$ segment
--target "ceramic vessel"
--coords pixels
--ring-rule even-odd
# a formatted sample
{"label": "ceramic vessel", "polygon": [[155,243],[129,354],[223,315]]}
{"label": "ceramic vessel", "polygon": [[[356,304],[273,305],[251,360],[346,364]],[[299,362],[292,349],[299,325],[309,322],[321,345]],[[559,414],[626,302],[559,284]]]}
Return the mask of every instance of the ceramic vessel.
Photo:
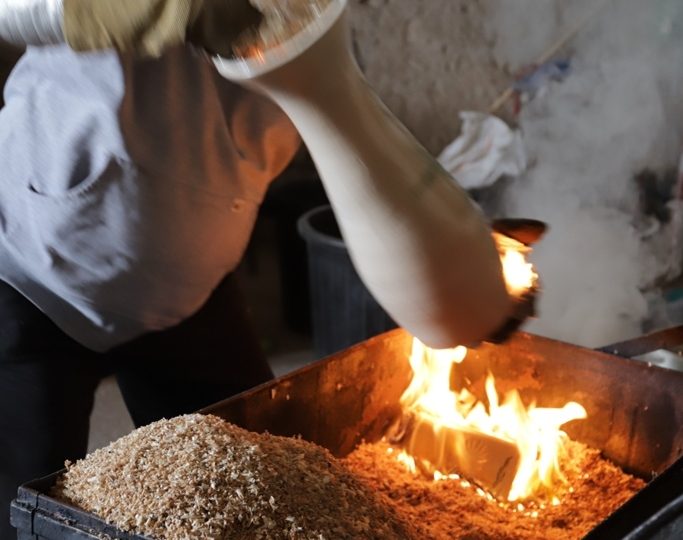
{"label": "ceramic vessel", "polygon": [[215,58],[216,67],[224,77],[267,95],[285,111],[299,131],[317,167],[357,271],[378,302],[400,324],[430,347],[441,348],[477,343],[501,326],[513,308],[505,288],[499,256],[486,219],[465,193],[395,117],[369,87],[351,53],[346,0],[333,0],[312,23],[284,42],[247,58]]}

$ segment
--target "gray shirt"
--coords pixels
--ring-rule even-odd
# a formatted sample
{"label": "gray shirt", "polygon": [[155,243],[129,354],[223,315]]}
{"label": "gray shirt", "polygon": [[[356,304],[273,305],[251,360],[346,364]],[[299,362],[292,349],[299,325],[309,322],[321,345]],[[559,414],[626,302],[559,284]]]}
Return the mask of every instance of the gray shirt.
{"label": "gray shirt", "polygon": [[29,48],[13,72],[5,87],[5,106],[0,112],[0,278],[14,286],[73,338],[90,348],[101,352],[148,331],[167,328],[189,316],[201,306],[221,279],[238,264],[249,238],[260,202],[270,181],[286,166],[300,143],[294,127],[275,105],[222,79],[210,64],[190,48],[180,47],[155,60],[137,61],[110,51],[78,55],[65,46]]}

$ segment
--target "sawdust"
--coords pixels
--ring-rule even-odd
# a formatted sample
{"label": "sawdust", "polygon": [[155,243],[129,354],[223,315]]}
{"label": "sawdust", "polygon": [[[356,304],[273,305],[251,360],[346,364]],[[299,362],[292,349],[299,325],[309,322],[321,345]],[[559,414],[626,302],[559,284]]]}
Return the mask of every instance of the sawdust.
{"label": "sawdust", "polygon": [[451,540],[567,540],[580,538],[646,485],[643,481],[628,475],[587,446],[570,440],[561,464],[568,483],[559,493],[559,505],[550,498],[502,504],[462,479],[434,481],[409,472],[386,443],[362,445],[343,460],[337,460],[326,450],[304,440],[251,433],[213,416],[189,415],[169,420],[163,420],[137,430],[67,468],[53,490],[54,496],[94,513],[122,530],[159,539],[322,539]]}
{"label": "sawdust", "polygon": [[645,482],[626,474],[615,465],[601,457],[598,451],[571,440],[561,466],[569,482],[560,495],[560,502],[555,506],[548,500],[502,505],[464,480],[444,480],[436,482],[410,473],[396,458],[385,443],[362,445],[343,460],[346,466],[372,490],[382,495],[386,503],[419,528],[419,538],[426,540],[567,540],[581,538],[643,487]]}
{"label": "sawdust", "polygon": [[139,429],[73,464],[67,463],[67,472],[57,481],[53,495],[101,517],[122,530],[161,539],[220,539],[229,538],[252,539],[405,539],[418,538],[409,524],[398,517],[392,509],[380,502],[379,497],[351,475],[327,450],[299,439],[262,435],[246,431],[213,416],[189,415],[154,423]]}

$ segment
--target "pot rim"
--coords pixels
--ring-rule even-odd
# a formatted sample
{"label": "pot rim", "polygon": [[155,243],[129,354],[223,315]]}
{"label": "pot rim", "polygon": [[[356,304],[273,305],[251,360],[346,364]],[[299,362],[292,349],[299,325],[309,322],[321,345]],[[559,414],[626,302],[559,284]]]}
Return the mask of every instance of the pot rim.
{"label": "pot rim", "polygon": [[345,12],[348,4],[348,0],[332,0],[317,18],[309,23],[301,30],[288,39],[268,49],[259,56],[228,58],[217,55],[213,57],[213,61],[220,74],[227,79],[235,81],[245,81],[257,78],[290,62],[307,50],[330,30],[330,29]]}

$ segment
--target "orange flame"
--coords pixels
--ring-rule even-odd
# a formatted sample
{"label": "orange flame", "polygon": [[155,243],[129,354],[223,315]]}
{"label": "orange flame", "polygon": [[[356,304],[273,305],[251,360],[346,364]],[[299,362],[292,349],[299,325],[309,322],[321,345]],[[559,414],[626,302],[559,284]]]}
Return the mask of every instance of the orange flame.
{"label": "orange flame", "polygon": [[503,273],[509,295],[519,296],[537,284],[538,277],[533,268],[533,265],[526,260],[526,255],[530,253],[532,249],[513,239],[494,232],[494,238],[498,247],[501,258]]}
{"label": "orange flame", "polygon": [[[437,446],[455,444],[462,447],[425,452],[438,463],[431,463],[435,481],[453,477],[453,470],[439,470],[440,466],[464,463],[473,470],[457,470],[467,476],[475,470],[475,475],[486,469],[486,458],[493,462],[497,453],[508,462],[512,451],[516,457],[513,474],[497,495],[510,501],[522,500],[543,492],[552,496],[554,504],[558,484],[567,483],[558,463],[567,437],[560,427],[570,421],[587,417],[585,409],[577,403],[571,401],[561,408],[538,408],[533,404],[525,406],[517,390],[509,391],[501,398],[496,389],[494,376],[489,372],[485,384],[488,407],[466,389],[456,392],[450,389],[451,371],[467,357],[468,349],[462,346],[444,350],[432,350],[414,338],[410,362],[413,372],[413,379],[401,398],[401,405],[416,418],[420,429],[415,429],[411,437],[427,437],[427,444]],[[536,284],[537,276],[531,264],[526,262],[525,255],[530,250],[515,240],[496,234],[508,290],[513,295],[522,294]],[[415,465],[410,456],[402,452],[396,457],[405,465],[414,469]],[[425,443],[413,440],[408,442],[406,449],[414,450]],[[482,458],[457,455],[471,451],[481,452]],[[502,472],[495,469],[489,477],[499,478]]]}
{"label": "orange flame", "polygon": [[[587,417],[585,409],[577,403],[571,401],[561,408],[538,408],[532,404],[526,408],[517,390],[509,391],[501,399],[496,389],[494,377],[489,372],[485,384],[488,408],[467,389],[455,392],[450,389],[451,371],[454,365],[463,361],[467,354],[467,349],[463,347],[447,350],[432,350],[414,338],[410,362],[414,373],[412,381],[400,399],[402,406],[423,421],[432,425],[437,433],[443,433],[444,429],[459,430],[481,433],[509,443],[519,451],[519,460],[506,500],[513,501],[528,498],[540,491],[552,493],[557,484],[566,482],[559,466],[559,455],[568,436],[559,428],[567,422]],[[435,462],[435,478],[447,477],[452,471],[438,471],[439,464]]]}

